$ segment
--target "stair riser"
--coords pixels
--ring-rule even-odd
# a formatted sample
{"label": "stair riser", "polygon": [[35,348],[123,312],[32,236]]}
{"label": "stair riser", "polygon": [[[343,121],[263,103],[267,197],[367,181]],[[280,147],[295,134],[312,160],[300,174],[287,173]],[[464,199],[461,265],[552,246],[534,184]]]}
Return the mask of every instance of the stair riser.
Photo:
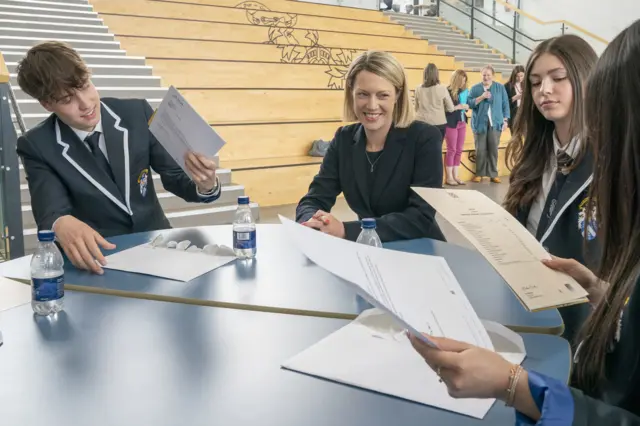
{"label": "stair riser", "polygon": [[[69,23],[59,22],[58,25],[50,24],[41,24],[32,22],[32,18],[22,17],[6,17],[0,14],[0,27],[20,29],[27,31],[34,30],[65,31],[75,31],[88,33],[104,34],[108,34],[108,28],[101,24],[85,24],[85,26],[80,27],[76,27],[74,23]],[[12,21],[19,21],[17,22],[10,22]],[[25,22],[18,22],[20,21],[27,21]]]}
{"label": "stair riser", "polygon": [[456,60],[473,62],[491,60],[497,63],[506,62],[508,63],[508,60],[497,54],[492,53],[489,49],[484,52],[480,53],[464,53],[462,52],[456,53]]}
{"label": "stair riser", "polygon": [[[121,48],[119,42],[115,41],[105,42],[100,43],[96,41],[87,41],[83,40],[67,39],[63,37],[55,37],[59,40],[68,40],[66,42],[75,48],[97,49],[104,50],[120,50]],[[7,46],[16,46],[22,48],[29,48],[42,42],[51,40],[51,38],[42,38],[41,35],[34,35],[28,38],[16,37],[0,36],[0,45]]]}
{"label": "stair riser", "polygon": [[[113,75],[128,76],[145,76],[152,77],[152,67],[146,67],[142,68],[136,67],[104,67],[96,66],[92,67],[90,66],[94,82],[95,83],[97,76],[109,76]],[[16,74],[17,62],[7,62],[7,67],[11,74]],[[11,84],[17,84],[13,79]],[[99,65],[97,64],[93,64],[89,62],[90,65]]]}
{"label": "stair riser", "polygon": [[425,22],[410,20],[394,20],[394,22],[410,27],[418,28],[435,29],[450,29],[450,27],[443,23],[439,22]]}
{"label": "stair riser", "polygon": [[475,43],[475,41],[468,38],[460,34],[443,32],[432,32],[426,33],[422,31],[418,30],[413,30],[413,33],[418,36],[432,40],[439,40],[444,41],[466,43],[471,42]]}
{"label": "stair riser", "polygon": [[[72,16],[64,16],[48,15],[48,12],[27,11],[14,11],[10,12],[6,10],[0,10],[0,19],[7,20],[12,20],[27,21],[31,22],[33,28],[46,29],[48,25],[52,29],[60,29],[60,27],[52,24],[84,25],[87,26],[96,27],[105,26],[101,18],[87,18]],[[91,30],[86,28],[82,31],[89,31]]]}
{"label": "stair riser", "polygon": [[64,11],[91,12],[93,11],[91,6],[87,4],[67,2],[63,3],[52,2],[34,3],[12,0],[4,0],[6,5],[10,5],[24,7],[35,7],[53,9]]}
{"label": "stair riser", "polygon": [[432,36],[434,37],[420,35],[421,38],[426,40],[430,42],[430,44],[435,44],[439,46],[444,46],[457,47],[461,49],[471,49],[478,48],[483,50],[485,49],[482,45],[478,44],[476,40],[462,38],[455,40],[439,37],[441,36]]}
{"label": "stair riser", "polygon": [[45,29],[40,32],[40,28],[15,28],[12,24],[0,23],[0,37],[36,37],[48,40],[63,39],[67,39],[85,41],[96,41],[111,42],[115,41],[114,35],[107,32],[87,32],[80,28],[59,28],[53,31]]}
{"label": "stair riser", "polygon": [[48,15],[55,17],[72,18],[82,18],[99,19],[97,12],[87,12],[79,11],[63,10],[41,6],[37,7],[27,7],[16,4],[2,4],[0,7],[0,12],[29,14]]}
{"label": "stair riser", "polygon": [[462,52],[470,54],[478,54],[478,52],[485,53],[493,53],[481,44],[469,44],[451,43],[442,41],[436,44],[440,50],[451,51],[455,51]]}
{"label": "stair riser", "polygon": [[487,65],[487,64],[491,64],[495,69],[512,69],[513,65],[508,64],[504,63],[498,64],[492,61],[486,61],[479,60],[475,61],[464,61],[465,66],[470,67],[479,68],[477,67],[481,68]]}
{"label": "stair riser", "polygon": [[[86,61],[84,62],[94,65],[119,65],[142,66],[146,65],[144,57],[129,57],[113,53],[109,55],[91,54],[88,53],[80,56]],[[17,50],[15,49],[11,51],[2,50],[2,53],[7,63],[18,63],[26,54],[27,50]],[[110,56],[108,57],[99,57],[101,56]]]}

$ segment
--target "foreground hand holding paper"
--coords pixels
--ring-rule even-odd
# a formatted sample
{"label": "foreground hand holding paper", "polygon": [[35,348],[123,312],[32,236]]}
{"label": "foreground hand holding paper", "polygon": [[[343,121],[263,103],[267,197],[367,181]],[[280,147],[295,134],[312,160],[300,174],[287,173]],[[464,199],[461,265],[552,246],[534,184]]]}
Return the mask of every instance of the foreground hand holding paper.
{"label": "foreground hand holding paper", "polygon": [[198,153],[210,158],[214,157],[224,145],[224,141],[207,122],[195,110],[172,85],[151,120],[149,129],[180,167],[193,179],[185,164],[185,155],[189,152]]}
{"label": "foreground hand holding paper", "polygon": [[[449,396],[446,386],[413,348],[394,318],[378,309],[372,309],[362,313],[356,320],[283,363],[284,368],[394,396],[478,418],[483,418],[494,403],[495,399],[456,399]],[[512,363],[521,363],[525,357],[524,344],[520,336],[504,327],[492,322],[483,322],[489,332],[497,352]]]}
{"label": "foreground hand holding paper", "polygon": [[207,245],[202,248],[192,245],[190,241],[165,241],[163,235],[158,235],[151,242],[130,248],[106,257],[107,265],[102,266],[106,269],[118,270],[154,276],[187,282],[202,275],[231,262],[236,259],[236,255],[231,248],[214,244]]}
{"label": "foreground hand holding paper", "polygon": [[429,343],[421,334],[423,332],[436,337],[446,337],[489,349],[493,349],[489,336],[445,260],[440,257],[428,256],[383,249],[355,243],[318,232],[280,216],[285,231],[297,248],[316,264],[346,281],[368,302],[391,315],[401,326]]}
{"label": "foreground hand holding paper", "polygon": [[572,278],[565,274],[552,270],[541,263],[542,259],[550,259],[550,255],[528,230],[524,227],[509,213],[482,193],[472,190],[452,190],[415,187],[411,188],[458,230],[485,257],[508,284],[527,310],[534,311],[587,302],[587,292]]}

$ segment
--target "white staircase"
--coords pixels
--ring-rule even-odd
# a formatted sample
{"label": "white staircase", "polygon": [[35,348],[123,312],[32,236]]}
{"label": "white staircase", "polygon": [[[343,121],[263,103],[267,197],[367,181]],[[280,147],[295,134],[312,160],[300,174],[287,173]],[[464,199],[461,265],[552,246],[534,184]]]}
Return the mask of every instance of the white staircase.
{"label": "white staircase", "polygon": [[[92,71],[92,80],[102,97],[131,98],[146,98],[153,108],[159,105],[167,89],[162,87],[160,77],[152,75],[152,67],[146,65],[145,58],[128,56],[86,0],[3,0],[0,4],[0,47],[11,76],[11,83],[27,130],[47,118],[48,114],[37,101],[22,92],[18,86],[15,72],[18,62],[34,44],[48,40],[58,40],[67,42],[79,52]],[[158,175],[154,175],[155,188],[163,208],[173,227],[183,227],[231,223],[233,219],[237,197],[244,194],[244,187],[232,183],[231,170],[219,169],[218,175],[223,186],[221,198],[212,204],[188,203],[164,190]],[[26,251],[32,250],[36,244],[36,226],[31,210],[30,197],[24,173],[20,164],[22,215]],[[258,206],[253,203],[254,217],[260,216]]]}
{"label": "white staircase", "polygon": [[469,37],[437,17],[422,16],[403,13],[389,12],[384,12],[390,19],[405,26],[409,30],[421,38],[429,41],[429,44],[435,45],[440,51],[455,57],[456,61],[464,63],[465,69],[472,71],[479,71],[488,64],[492,65],[496,72],[502,73],[505,79],[509,77],[513,69],[514,65],[501,54],[486,46],[479,39],[470,39]]}

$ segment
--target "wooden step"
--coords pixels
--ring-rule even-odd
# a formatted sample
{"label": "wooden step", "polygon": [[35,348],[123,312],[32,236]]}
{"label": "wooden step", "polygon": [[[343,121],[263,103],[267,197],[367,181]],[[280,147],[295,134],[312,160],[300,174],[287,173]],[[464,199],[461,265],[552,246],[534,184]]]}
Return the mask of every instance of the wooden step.
{"label": "wooden step", "polygon": [[[331,141],[338,127],[344,125],[340,120],[319,122],[285,122],[266,124],[258,123],[254,124],[214,125],[214,129],[228,142],[220,152],[221,163],[223,167],[234,170],[238,168],[263,167],[266,160],[274,157],[276,166],[281,158],[301,157],[307,155],[314,140],[321,139],[327,141]],[[474,138],[469,124],[468,126],[465,141],[465,149],[474,149]],[[510,138],[509,132],[504,132],[501,137],[501,143],[506,144]],[[443,153],[446,149],[446,144],[443,144]],[[238,181],[234,174],[234,181]]]}
{"label": "wooden step", "polygon": [[[290,159],[290,164],[299,161],[299,165],[293,165],[288,167],[252,168],[234,171],[234,178],[245,186],[246,193],[251,195],[251,200],[259,203],[261,207],[295,204],[307,193],[310,183],[319,171],[319,164],[316,164],[317,159],[313,158],[306,165],[298,159]],[[470,180],[474,177],[475,164],[470,161],[467,153],[463,153],[460,175],[463,180]],[[504,164],[504,145],[499,151],[498,166],[499,176],[505,176],[510,173]],[[257,160],[251,163],[255,165],[266,164],[263,161]],[[282,164],[286,159],[279,159],[272,162]]]}
{"label": "wooden step", "polygon": [[[245,62],[186,60],[167,60],[153,59],[146,62],[153,67],[153,75],[162,77],[162,85],[166,86],[173,85],[181,90],[192,88],[245,88],[282,89],[324,89],[328,88],[341,89],[344,83],[344,77],[348,69],[348,65],[301,64],[255,62],[250,60]],[[409,87],[414,89],[423,82],[423,68],[405,68],[409,81]],[[444,66],[448,65],[450,61],[447,57],[436,56],[430,59],[440,68],[440,79],[444,84],[448,83],[454,70],[444,68],[439,62],[439,58],[444,58]],[[480,72],[468,72],[469,84],[480,82],[482,77]]]}
{"label": "wooden step", "polygon": [[223,123],[246,122],[266,122],[319,121],[341,120],[344,95],[341,90],[270,89],[186,89],[180,91],[192,105],[207,121],[213,125],[217,122]]}
{"label": "wooden step", "polygon": [[209,5],[182,4],[174,2],[115,0],[91,0],[94,8],[102,17],[115,14],[178,19],[183,20],[221,22],[243,24],[253,24],[267,27],[272,26],[291,28],[310,28],[320,30],[341,31],[364,34],[399,36],[417,38],[402,25],[389,22],[370,22],[348,19],[299,14],[272,9],[266,10],[247,9],[240,7]]}
{"label": "wooden step", "polygon": [[322,55],[326,50],[323,46],[352,49],[396,49],[401,46],[403,51],[414,53],[437,53],[437,49],[423,40],[412,38],[381,36],[297,28],[273,28],[256,25],[225,23],[188,22],[171,19],[108,15],[101,16],[105,23],[116,36],[135,36],[156,37],[161,45],[163,39],[177,39],[210,40],[229,42],[242,42],[269,43],[277,45],[304,46],[313,47],[315,52],[319,53],[318,60],[323,60]]}
{"label": "wooden step", "polygon": [[287,0],[263,0],[259,2],[255,1],[223,0],[158,0],[163,3],[180,3],[218,6],[235,7],[239,6],[251,9],[261,9],[265,8],[282,12],[304,14],[373,22],[391,22],[382,12],[371,10],[320,4],[300,2]]}
{"label": "wooden step", "polygon": [[[223,41],[197,40],[163,39],[160,44],[156,38],[146,37],[131,37],[119,35],[118,39],[129,54],[143,56],[149,59],[193,59],[233,61],[245,61],[250,60],[262,62],[281,63],[309,63],[310,59],[307,54],[307,46],[300,46],[287,49],[271,44],[248,42],[239,42],[231,44]],[[404,66],[409,67],[423,68],[430,62],[436,62],[443,68],[455,69],[461,68],[461,64],[456,64],[454,57],[445,55],[441,53],[403,53],[403,44],[398,44],[394,49],[385,49],[393,54]],[[336,50],[330,49],[333,54],[326,57],[326,64],[345,64],[343,49]],[[366,50],[360,49],[350,49],[353,57]]]}

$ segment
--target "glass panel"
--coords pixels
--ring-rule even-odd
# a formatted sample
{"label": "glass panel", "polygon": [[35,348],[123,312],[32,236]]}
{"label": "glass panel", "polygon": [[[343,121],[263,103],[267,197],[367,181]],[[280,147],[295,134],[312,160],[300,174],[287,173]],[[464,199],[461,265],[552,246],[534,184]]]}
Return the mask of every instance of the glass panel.
{"label": "glass panel", "polygon": [[447,21],[461,30],[467,33],[471,33],[471,22],[470,13],[465,9],[469,9],[463,1],[453,0],[446,3],[442,1],[440,3],[440,16]]}
{"label": "glass panel", "polygon": [[474,23],[474,36],[482,41],[482,42],[499,51],[510,59],[513,55],[513,45],[512,36],[507,36],[495,27],[485,22],[476,20]]}

